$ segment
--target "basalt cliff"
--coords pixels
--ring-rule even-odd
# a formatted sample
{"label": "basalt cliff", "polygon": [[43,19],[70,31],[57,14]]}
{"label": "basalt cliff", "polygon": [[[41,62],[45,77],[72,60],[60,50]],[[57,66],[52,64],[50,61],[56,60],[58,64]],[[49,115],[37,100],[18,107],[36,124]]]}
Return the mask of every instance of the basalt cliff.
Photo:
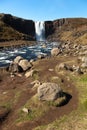
{"label": "basalt cliff", "polygon": [[[87,42],[87,19],[85,18],[65,18],[67,19],[62,18],[64,19],[59,19],[52,21],[45,21],[45,36],[48,41],[61,41],[66,42],[66,41],[78,43],[82,43],[83,44]],[[0,41],[4,41],[17,40],[24,40],[35,41],[35,22],[32,20],[27,20],[13,16],[9,14],[0,14]]]}

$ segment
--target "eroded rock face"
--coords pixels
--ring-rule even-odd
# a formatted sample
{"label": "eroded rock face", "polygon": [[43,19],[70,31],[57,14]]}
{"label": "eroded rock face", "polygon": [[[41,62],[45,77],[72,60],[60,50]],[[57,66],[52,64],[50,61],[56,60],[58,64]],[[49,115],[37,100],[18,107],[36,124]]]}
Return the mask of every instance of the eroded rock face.
{"label": "eroded rock face", "polygon": [[54,29],[53,22],[51,21],[46,21],[45,24],[45,34],[46,38],[50,35],[54,33]]}
{"label": "eroded rock face", "polygon": [[21,18],[15,17],[9,14],[5,14],[4,16],[3,14],[2,21],[8,25],[9,26],[10,26],[19,32],[28,35],[26,36],[30,36],[25,38],[30,38],[26,40],[36,40],[34,39],[35,35],[35,28],[34,21],[32,20],[26,20]]}
{"label": "eroded rock face", "polygon": [[57,98],[61,97],[62,91],[63,90],[59,87],[61,86],[59,86],[55,83],[51,83],[47,82],[49,83],[44,83],[38,87],[38,92],[37,90],[39,100],[52,101],[56,100]]}

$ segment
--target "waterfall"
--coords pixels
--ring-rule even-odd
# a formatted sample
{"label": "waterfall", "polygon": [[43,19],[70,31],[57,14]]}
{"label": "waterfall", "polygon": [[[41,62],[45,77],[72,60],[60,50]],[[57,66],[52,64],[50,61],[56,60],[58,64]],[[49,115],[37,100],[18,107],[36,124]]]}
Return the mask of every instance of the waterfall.
{"label": "waterfall", "polygon": [[41,21],[36,21],[35,24],[35,30],[36,40],[39,41],[45,41],[45,22],[43,21],[39,22]]}

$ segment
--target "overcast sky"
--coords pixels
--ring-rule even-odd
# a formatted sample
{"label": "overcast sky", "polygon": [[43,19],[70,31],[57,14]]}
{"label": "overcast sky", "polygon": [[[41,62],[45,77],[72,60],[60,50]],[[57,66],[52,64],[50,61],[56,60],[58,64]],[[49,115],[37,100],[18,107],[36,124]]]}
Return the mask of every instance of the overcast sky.
{"label": "overcast sky", "polygon": [[40,20],[39,21],[49,20],[53,20],[61,18],[78,17],[86,17],[87,19],[87,0],[0,0],[0,13],[12,14],[12,15],[28,19],[32,19],[32,20],[36,21]]}

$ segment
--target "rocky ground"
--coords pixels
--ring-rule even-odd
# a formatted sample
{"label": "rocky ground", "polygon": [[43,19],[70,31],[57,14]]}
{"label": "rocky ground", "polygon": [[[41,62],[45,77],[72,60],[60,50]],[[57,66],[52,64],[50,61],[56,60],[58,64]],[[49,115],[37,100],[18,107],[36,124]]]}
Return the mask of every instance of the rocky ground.
{"label": "rocky ground", "polygon": [[[16,130],[87,130],[87,19],[83,18],[73,18],[68,19],[62,19],[51,21],[45,21],[45,31],[46,31],[45,35],[48,41],[56,41],[62,43],[58,48],[54,48],[51,52],[51,57],[44,57],[43,55],[39,55],[37,61],[32,61],[34,60],[28,61],[18,56],[8,68],[1,68],[0,71],[0,130],[11,130],[9,129]],[[3,47],[15,46],[30,45],[34,43],[35,39],[35,28],[33,20],[26,20],[19,18],[15,17],[11,15],[0,14],[0,49],[3,49]]]}
{"label": "rocky ground", "polygon": [[51,56],[46,58],[40,57],[36,61],[30,60],[32,61],[26,61],[28,60],[21,58],[23,57],[17,57],[10,66],[9,68],[1,68],[0,71],[0,130],[11,130],[9,129],[16,130],[86,130],[87,128],[87,93],[86,95],[87,87],[87,68],[86,70],[87,64],[87,59],[86,55],[87,45],[75,44],[73,45],[69,43],[64,43],[58,48],[54,48],[51,52]]}

